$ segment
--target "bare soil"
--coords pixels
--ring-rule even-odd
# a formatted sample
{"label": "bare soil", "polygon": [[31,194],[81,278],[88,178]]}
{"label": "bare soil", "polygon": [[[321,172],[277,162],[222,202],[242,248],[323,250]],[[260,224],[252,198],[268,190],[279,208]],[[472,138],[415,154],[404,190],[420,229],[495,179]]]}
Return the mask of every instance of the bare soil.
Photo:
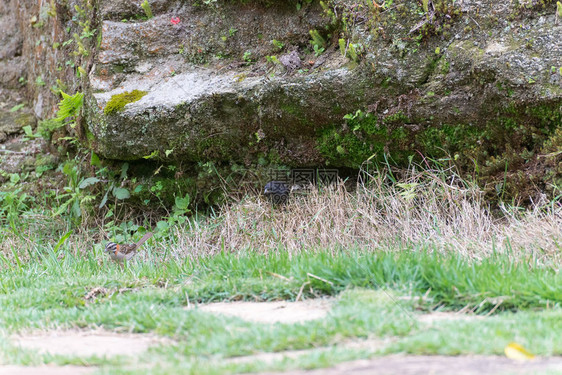
{"label": "bare soil", "polygon": [[94,372],[96,368],[91,367],[73,366],[50,366],[46,365],[42,366],[14,366],[10,365],[8,366],[0,366],[0,375],[85,375],[90,374]]}
{"label": "bare soil", "polygon": [[494,356],[414,356],[392,355],[368,360],[361,360],[339,364],[331,368],[326,369],[289,371],[280,373],[276,372],[261,373],[260,375],[272,375],[276,374],[293,375],[331,375],[342,374],[365,375],[369,374],[386,375],[416,375],[439,374],[471,375],[494,374],[533,374],[544,373],[555,374],[562,373],[562,357],[548,358],[538,358],[532,361],[524,362],[517,362],[504,357]]}
{"label": "bare soil", "polygon": [[55,355],[63,355],[84,357],[93,356],[108,357],[118,355],[131,356],[140,354],[147,350],[150,346],[162,343],[164,340],[151,335],[131,334],[126,334],[103,331],[51,331],[49,332],[37,333],[26,335],[13,336],[12,340],[14,344],[23,348],[28,349],[37,350],[41,353],[47,353]]}
{"label": "bare soil", "polygon": [[268,302],[223,302],[200,305],[197,308],[203,311],[219,314],[235,316],[248,321],[263,323],[297,323],[312,320],[320,319],[326,316],[334,300],[330,298],[291,302],[282,301]]}
{"label": "bare soil", "polygon": [[[262,353],[246,356],[235,357],[225,360],[230,363],[249,363],[259,361],[269,363],[287,358],[292,359],[296,359],[302,355],[313,353],[318,354],[328,351],[332,347],[322,347],[318,348],[305,350],[294,350],[271,353]],[[351,340],[339,343],[338,348],[352,349],[355,350],[361,349],[376,350],[381,349],[392,340],[390,339],[367,339],[365,340]]]}

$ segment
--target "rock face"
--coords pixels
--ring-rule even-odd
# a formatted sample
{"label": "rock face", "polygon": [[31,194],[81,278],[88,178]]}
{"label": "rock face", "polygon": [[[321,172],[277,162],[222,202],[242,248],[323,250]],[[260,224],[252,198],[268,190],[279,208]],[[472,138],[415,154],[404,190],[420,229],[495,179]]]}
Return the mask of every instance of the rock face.
{"label": "rock face", "polygon": [[[339,56],[338,63],[329,69],[313,69],[298,75],[294,61],[289,69],[280,64],[276,74],[274,67],[265,63],[265,57],[290,47],[308,46],[310,29],[322,28],[325,23],[319,5],[296,11],[296,3],[285,2],[271,6],[260,5],[222,4],[218,6],[167,4],[160,15],[144,22],[129,22],[103,21],[103,37],[95,67],[90,76],[93,91],[89,114],[88,129],[94,136],[94,148],[104,156],[117,159],[139,159],[156,151],[160,157],[194,162],[204,160],[240,162],[249,162],[258,154],[276,153],[284,163],[295,165],[322,162],[322,157],[315,147],[316,132],[327,124],[342,121],[343,107],[354,108],[361,106],[364,99],[346,87],[356,86],[356,75],[343,65],[348,62]],[[114,95],[135,90],[147,91],[147,95],[140,100],[126,105],[124,110],[105,115],[101,110]],[[128,8],[121,9],[113,3],[102,12],[118,20],[127,14]],[[293,51],[293,61],[299,54]]]}
{"label": "rock face", "polygon": [[18,81],[20,77],[24,76],[24,67],[22,59],[22,52],[23,38],[17,27],[14,27],[15,13],[15,1],[8,0],[0,3],[0,87],[5,90],[10,89],[15,89],[21,86]]}
{"label": "rock face", "polygon": [[[358,168],[366,158],[382,159],[385,153],[398,163],[407,163],[412,154],[448,159],[467,171],[476,171],[495,192],[529,195],[534,188],[556,194],[562,184],[562,22],[556,15],[556,2],[528,0],[518,2],[429,0],[425,5],[414,0],[395,1],[392,6],[362,0],[228,1],[179,1],[148,0],[148,7],[139,0],[56,1],[56,16],[46,17],[44,29],[35,26],[46,11],[23,0],[18,8],[13,0],[2,8],[20,9],[18,18],[23,37],[23,58],[30,83],[41,74],[45,80],[66,79],[67,86],[87,92],[82,133],[83,142],[103,157],[122,160],[141,160],[146,156],[178,163],[275,164]],[[27,93],[36,103],[38,117],[53,109],[54,98],[44,89],[35,87]],[[0,72],[6,55],[16,56],[11,45],[21,37],[11,34],[1,43]],[[37,49],[58,41],[61,56],[73,56],[71,63],[56,71],[62,60],[54,53]],[[143,92],[139,100],[119,103],[121,110],[103,110],[133,91]],[[63,47],[65,39],[74,41]]]}
{"label": "rock face", "polygon": [[[0,144],[6,141],[11,137],[21,132],[24,126],[35,126],[35,119],[30,108],[26,108],[23,103],[20,103],[23,99],[20,91],[25,84],[26,75],[25,70],[25,62],[22,55],[23,45],[23,36],[19,29],[15,27],[16,11],[16,1],[8,0],[0,3]],[[4,154],[9,151],[2,150]]]}

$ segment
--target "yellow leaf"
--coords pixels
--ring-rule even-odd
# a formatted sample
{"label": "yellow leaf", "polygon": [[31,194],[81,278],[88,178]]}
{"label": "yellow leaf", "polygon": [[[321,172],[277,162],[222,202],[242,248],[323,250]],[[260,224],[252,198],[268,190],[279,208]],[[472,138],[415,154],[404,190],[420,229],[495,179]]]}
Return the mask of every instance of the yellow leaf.
{"label": "yellow leaf", "polygon": [[514,342],[512,342],[505,347],[504,350],[506,357],[515,360],[522,361],[526,361],[533,360],[535,356],[520,345]]}

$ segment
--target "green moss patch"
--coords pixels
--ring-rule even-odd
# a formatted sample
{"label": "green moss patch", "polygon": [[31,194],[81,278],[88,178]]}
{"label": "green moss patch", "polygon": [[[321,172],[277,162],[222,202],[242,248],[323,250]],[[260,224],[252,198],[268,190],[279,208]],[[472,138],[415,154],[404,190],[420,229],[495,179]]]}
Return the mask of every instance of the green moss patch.
{"label": "green moss patch", "polygon": [[104,109],[104,114],[107,115],[123,110],[126,104],[138,101],[148,93],[145,91],[138,90],[134,90],[130,92],[126,92],[119,94],[113,95],[106,105]]}
{"label": "green moss patch", "polygon": [[398,162],[404,162],[412,152],[407,148],[408,131],[402,124],[408,121],[407,117],[401,112],[388,116],[383,119],[377,119],[374,115],[359,111],[352,115],[346,115],[347,124],[342,128],[335,127],[323,130],[319,139],[319,150],[330,164],[354,168],[358,168],[367,159],[383,160],[386,153]]}
{"label": "green moss patch", "polygon": [[483,123],[469,123],[437,124],[425,127],[412,127],[407,125],[419,123],[419,119],[411,119],[401,111],[382,117],[360,111],[345,116],[346,123],[342,126],[333,126],[322,130],[317,139],[317,147],[328,164],[340,167],[359,168],[365,160],[385,163],[389,160],[404,168],[414,159],[419,162],[418,154],[434,160],[450,160],[462,172],[477,178],[490,200],[516,198],[526,203],[538,190],[550,192],[552,197],[559,195],[562,173],[560,148],[562,143],[562,117],[559,100],[535,106],[509,104],[511,105],[491,111],[496,114]]}

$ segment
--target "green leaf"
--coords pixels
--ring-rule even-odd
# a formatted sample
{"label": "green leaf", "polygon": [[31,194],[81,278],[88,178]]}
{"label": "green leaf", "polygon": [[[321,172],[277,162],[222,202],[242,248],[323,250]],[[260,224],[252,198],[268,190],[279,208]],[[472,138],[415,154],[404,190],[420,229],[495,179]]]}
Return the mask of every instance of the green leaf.
{"label": "green leaf", "polygon": [[129,168],[129,164],[128,163],[124,163],[121,167],[121,173],[120,177],[121,179],[125,179],[127,176],[127,172]]}
{"label": "green leaf", "polygon": [[99,178],[94,177],[90,177],[85,179],[77,186],[81,189],[83,189],[89,186],[101,181]]}
{"label": "green leaf", "polygon": [[62,169],[63,173],[66,175],[70,175],[72,170],[72,166],[71,163],[65,163]]}
{"label": "green leaf", "polygon": [[156,225],[159,230],[161,231],[165,230],[169,228],[169,223],[165,221],[158,221]]}
{"label": "green leaf", "polygon": [[28,125],[21,128],[25,131],[26,136],[31,137],[33,137],[34,136],[33,131],[31,127],[31,126]]}
{"label": "green leaf", "polygon": [[186,194],[184,198],[179,197],[175,197],[175,206],[180,210],[187,210],[189,206],[190,202],[190,198],[189,194]]}
{"label": "green leaf", "polygon": [[113,190],[113,194],[116,198],[121,200],[130,198],[130,193],[128,189],[124,188],[114,188]]}
{"label": "green leaf", "polygon": [[144,156],[142,157],[145,159],[151,159],[157,157],[159,155],[159,151],[157,150],[153,151],[150,155]]}
{"label": "green leaf", "polygon": [[358,110],[354,113],[356,114],[345,114],[343,118],[347,120],[353,120],[357,118],[362,119],[364,116],[363,112],[360,110]]}
{"label": "green leaf", "polygon": [[167,150],[166,149],[165,154],[167,158],[174,150],[175,149],[169,149],[171,150]]}
{"label": "green leaf", "polygon": [[76,199],[73,204],[72,209],[73,215],[78,218],[79,217],[81,217],[81,210],[79,201]]}
{"label": "green leaf", "polygon": [[91,154],[91,158],[90,163],[92,166],[100,166],[101,164],[99,157],[93,151]]}
{"label": "green leaf", "polygon": [[150,5],[147,0],[143,0],[145,1],[141,4],[141,6],[145,12],[146,15],[148,19],[149,19],[153,18],[153,14]]}
{"label": "green leaf", "polygon": [[9,110],[9,112],[15,112],[24,107],[26,105],[23,103],[16,105]]}
{"label": "green leaf", "polygon": [[21,179],[20,175],[16,173],[12,173],[14,174],[10,174],[10,182],[14,184],[18,183]]}
{"label": "green leaf", "polygon": [[102,208],[106,203],[108,199],[108,195],[110,190],[111,190],[111,188],[107,190],[98,207],[98,208]]}
{"label": "green leaf", "polygon": [[70,236],[73,232],[74,231],[70,230],[64,235],[60,238],[56,245],[54,249],[54,252],[57,253],[59,249]]}
{"label": "green leaf", "polygon": [[[64,211],[65,212],[69,205],[72,201],[70,200],[68,200],[62,204],[61,205],[57,211],[52,215],[55,216],[61,215]],[[61,197],[63,197],[67,196],[69,194],[66,194]],[[58,196],[60,197],[62,196]]]}

